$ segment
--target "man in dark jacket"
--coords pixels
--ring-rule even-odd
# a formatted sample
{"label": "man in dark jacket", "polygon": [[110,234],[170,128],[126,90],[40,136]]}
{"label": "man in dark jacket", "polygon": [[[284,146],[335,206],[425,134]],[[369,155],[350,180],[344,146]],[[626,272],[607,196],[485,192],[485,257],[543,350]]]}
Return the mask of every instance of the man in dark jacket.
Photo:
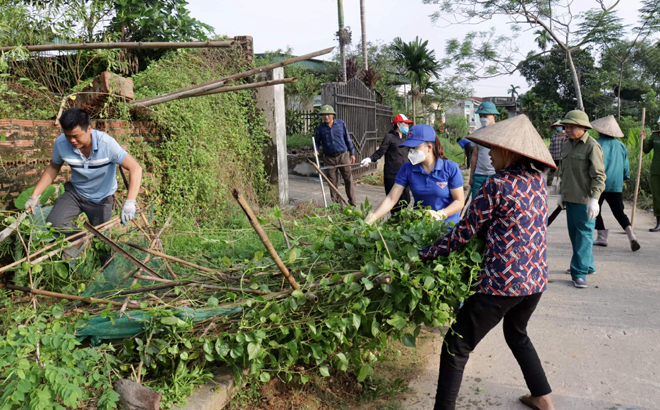
{"label": "man in dark jacket", "polygon": [[[408,149],[399,147],[402,143],[406,141],[409,127],[414,122],[410,120],[404,115],[400,114],[393,118],[393,128],[384,138],[378,150],[369,157],[365,158],[361,163],[363,167],[376,162],[385,155],[384,174],[384,186],[386,195],[389,193],[394,185],[397,174],[402,165],[408,162]],[[410,201],[410,189],[406,187],[400,198],[398,203],[390,212],[394,214],[407,207]]]}
{"label": "man in dark jacket", "polygon": [[[345,124],[342,120],[335,119],[336,114],[332,106],[324,104],[319,113],[322,117],[323,121],[316,129],[315,138],[316,145],[322,149],[324,164],[329,167],[333,167],[327,170],[327,176],[331,183],[336,186],[338,185],[338,179],[337,170],[341,173],[344,182],[349,204],[356,207],[352,173],[350,167],[341,165],[349,165],[355,162],[354,146]],[[339,203],[339,199],[333,190],[331,193],[332,201]]]}

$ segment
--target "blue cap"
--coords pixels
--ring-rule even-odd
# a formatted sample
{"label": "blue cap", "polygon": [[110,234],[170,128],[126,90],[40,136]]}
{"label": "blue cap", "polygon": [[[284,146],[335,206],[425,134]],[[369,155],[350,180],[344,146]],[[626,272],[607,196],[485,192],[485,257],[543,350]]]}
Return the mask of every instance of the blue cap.
{"label": "blue cap", "polygon": [[498,115],[500,114],[496,107],[494,103],[490,102],[484,102],[482,103],[481,103],[478,109],[475,113],[480,114],[485,114]]}
{"label": "blue cap", "polygon": [[416,147],[420,145],[425,142],[434,142],[436,138],[436,134],[434,129],[430,125],[424,124],[418,124],[411,127],[409,131],[407,136],[407,140],[400,145],[400,147]]}

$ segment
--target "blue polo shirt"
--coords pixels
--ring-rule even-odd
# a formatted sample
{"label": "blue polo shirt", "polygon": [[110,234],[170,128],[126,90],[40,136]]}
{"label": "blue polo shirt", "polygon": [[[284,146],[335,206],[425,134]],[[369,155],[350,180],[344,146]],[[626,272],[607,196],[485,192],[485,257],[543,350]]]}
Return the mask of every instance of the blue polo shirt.
{"label": "blue polo shirt", "polygon": [[57,165],[68,164],[71,168],[71,182],[78,194],[96,203],[113,194],[117,189],[116,173],[117,165],[121,164],[128,153],[118,144],[114,138],[103,132],[93,129],[91,133],[92,141],[92,148],[89,158],[85,157],[79,150],[74,148],[66,139],[64,134],[59,135],[54,144],[51,161]]}
{"label": "blue polo shirt", "polygon": [[[450,189],[463,188],[463,176],[457,163],[450,160],[438,159],[434,170],[429,174],[424,170],[421,164],[413,165],[410,163],[406,163],[402,166],[395,179],[395,183],[404,187],[409,187],[414,197],[416,203],[422,202],[421,206],[425,207],[430,206],[432,210],[438,211],[443,209],[450,205],[454,200],[451,195]],[[460,219],[460,212],[446,218],[447,221],[457,223]]]}
{"label": "blue polo shirt", "polygon": [[462,149],[464,149],[466,145],[470,144],[471,142],[470,140],[463,138],[458,141],[458,143]]}
{"label": "blue polo shirt", "polygon": [[315,142],[317,147],[321,147],[324,155],[331,155],[349,151],[350,155],[354,156],[354,146],[346,126],[344,122],[339,119],[335,119],[331,129],[324,121],[316,128],[315,135]]}

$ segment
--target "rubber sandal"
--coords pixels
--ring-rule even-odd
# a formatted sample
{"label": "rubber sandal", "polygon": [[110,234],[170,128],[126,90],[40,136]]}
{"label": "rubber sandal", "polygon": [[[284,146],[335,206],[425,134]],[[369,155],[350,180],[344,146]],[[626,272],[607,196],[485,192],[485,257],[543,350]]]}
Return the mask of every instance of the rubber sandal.
{"label": "rubber sandal", "polygon": [[524,395],[526,396],[521,396],[519,399],[521,403],[534,410],[540,410],[540,408],[538,407],[532,402],[531,397],[530,395]]}

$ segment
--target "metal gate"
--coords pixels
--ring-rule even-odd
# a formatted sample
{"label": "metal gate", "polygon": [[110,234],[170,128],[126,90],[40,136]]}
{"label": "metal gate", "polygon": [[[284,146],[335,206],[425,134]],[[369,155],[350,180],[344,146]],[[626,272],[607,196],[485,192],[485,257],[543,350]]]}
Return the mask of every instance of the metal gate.
{"label": "metal gate", "polygon": [[[345,83],[327,83],[322,85],[322,104],[329,104],[333,106],[336,112],[336,118],[343,120],[345,123],[354,143],[357,163],[374,153],[379,148],[379,143],[391,128],[392,107],[387,106],[376,103],[375,93],[366,86],[359,80],[354,78]],[[376,164],[368,167],[353,167],[353,175],[357,177],[371,173],[376,170]]]}

